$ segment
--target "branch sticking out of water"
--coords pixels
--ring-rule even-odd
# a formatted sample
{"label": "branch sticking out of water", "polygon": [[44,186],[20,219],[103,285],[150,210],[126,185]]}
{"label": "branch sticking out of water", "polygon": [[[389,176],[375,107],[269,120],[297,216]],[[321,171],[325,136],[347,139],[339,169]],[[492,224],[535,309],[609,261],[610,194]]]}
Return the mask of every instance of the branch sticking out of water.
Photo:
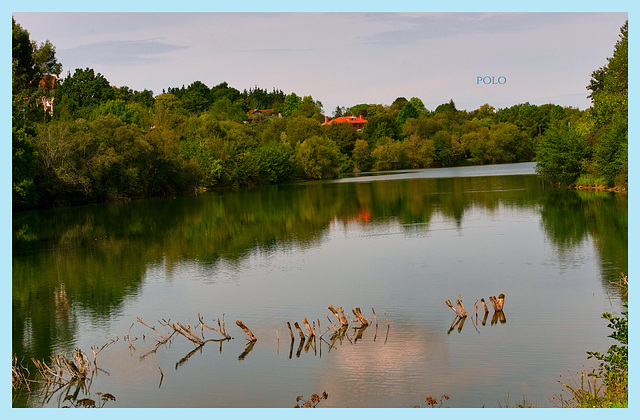
{"label": "branch sticking out of water", "polygon": [[248,340],[252,342],[257,341],[257,339],[251,331],[241,320],[237,320],[236,323],[248,336]]}

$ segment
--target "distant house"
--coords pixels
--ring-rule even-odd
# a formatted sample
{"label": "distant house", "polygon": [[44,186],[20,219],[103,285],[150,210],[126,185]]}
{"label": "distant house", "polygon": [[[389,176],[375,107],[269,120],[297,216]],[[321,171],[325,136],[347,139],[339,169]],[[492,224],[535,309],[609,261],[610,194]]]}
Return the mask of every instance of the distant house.
{"label": "distant house", "polygon": [[55,85],[56,76],[54,75],[43,75],[39,83],[39,86],[44,88],[46,90],[53,90]]}
{"label": "distant house", "polygon": [[329,120],[329,116],[325,116],[325,121],[322,126],[342,123],[347,123],[353,125],[359,132],[368,121],[364,119],[362,115],[357,117],[353,116],[347,116],[339,117]]}
{"label": "distant house", "polygon": [[53,116],[53,103],[54,99],[52,91],[54,90],[55,86],[56,76],[52,75],[44,75],[39,82],[39,86],[45,89],[45,95],[41,96],[37,98],[37,102],[43,105],[45,114],[49,113],[50,116]]}
{"label": "distant house", "polygon": [[247,112],[247,121],[244,122],[250,123],[255,119],[260,117],[265,118],[282,117],[281,112],[274,116],[274,109],[252,109]]}

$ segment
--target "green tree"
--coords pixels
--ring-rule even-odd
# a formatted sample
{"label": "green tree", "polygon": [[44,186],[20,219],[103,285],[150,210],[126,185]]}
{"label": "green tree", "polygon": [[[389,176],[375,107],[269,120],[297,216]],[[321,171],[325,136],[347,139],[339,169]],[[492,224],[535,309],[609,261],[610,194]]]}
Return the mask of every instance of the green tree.
{"label": "green tree", "polygon": [[572,129],[564,125],[560,126],[556,125],[549,128],[546,132],[541,141],[537,146],[536,153],[538,161],[536,170],[543,177],[551,182],[558,183],[565,186],[572,185],[581,173],[586,160],[590,157],[591,152],[584,138],[576,129]]}
{"label": "green tree", "polygon": [[316,135],[307,139],[298,146],[296,152],[297,160],[305,176],[309,179],[328,179],[335,178],[339,172],[339,167],[340,153],[337,145],[332,141]]}
{"label": "green tree", "polygon": [[57,61],[55,46],[48,40],[47,40],[39,45],[34,44],[33,53],[34,63],[40,75],[52,75],[59,76],[62,70],[62,64]]}
{"label": "green tree", "polygon": [[12,17],[12,91],[15,96],[26,89],[33,88],[39,68],[36,67],[33,55],[33,45],[28,31],[24,29]]}
{"label": "green tree", "polygon": [[592,78],[588,88],[591,92],[592,105],[589,115],[593,129],[591,135],[595,140],[594,153],[594,167],[596,174],[602,176],[608,185],[617,185],[626,188],[628,180],[628,56],[628,20],[621,28],[620,38],[614,48],[613,56],[609,58],[607,64],[592,73]]}
{"label": "green tree", "polygon": [[302,99],[294,93],[292,92],[284,98],[284,105],[283,116],[291,116],[293,112],[299,110],[302,102]]}
{"label": "green tree", "polygon": [[322,125],[316,120],[299,116],[295,117],[290,117],[286,119],[286,141],[294,147],[298,144],[313,136],[322,134]]}
{"label": "green tree", "polygon": [[[34,180],[34,175],[37,156],[32,138],[35,133],[34,124],[22,119],[16,119],[17,112],[14,98],[14,103],[12,115],[12,197],[13,207],[17,209],[29,207],[35,205],[36,199]],[[17,102],[21,104],[22,100]]]}
{"label": "green tree", "polygon": [[73,75],[69,75],[65,78],[56,92],[56,98],[60,98],[59,102],[63,102],[68,109],[73,119],[80,117],[84,118],[88,118],[95,107],[104,102],[115,99],[116,94],[106,78],[99,73],[95,73],[94,69],[87,68],[83,69],[76,69]]}
{"label": "green tree", "polygon": [[412,97],[409,102],[413,105],[413,107],[417,110],[418,114],[423,114],[427,112],[428,112],[423,102],[420,98],[414,97]]}
{"label": "green tree", "polygon": [[403,141],[403,145],[408,163],[413,168],[425,168],[432,165],[435,155],[435,149],[433,141],[421,138],[415,134],[411,134]]}
{"label": "green tree", "polygon": [[205,84],[199,81],[195,81],[187,87],[182,96],[182,105],[187,112],[197,115],[204,111],[211,105],[210,90]]}
{"label": "green tree", "polygon": [[353,125],[348,123],[340,123],[336,124],[332,124],[324,127],[323,130],[327,138],[335,142],[338,146],[341,153],[346,155],[351,156],[357,139],[357,132]]}
{"label": "green tree", "polygon": [[397,121],[398,126],[401,130],[404,123],[410,118],[419,118],[419,113],[415,106],[411,102],[407,102],[402,108],[398,114]]}
{"label": "green tree", "polygon": [[371,150],[369,144],[366,140],[362,139],[357,139],[354,145],[352,156],[353,161],[355,165],[355,171],[366,171],[370,169],[372,160],[371,154]]}
{"label": "green tree", "polygon": [[372,152],[372,157],[374,160],[375,169],[380,170],[400,169],[407,166],[407,157],[405,149],[400,141],[387,137],[383,137],[379,139],[375,148]]}

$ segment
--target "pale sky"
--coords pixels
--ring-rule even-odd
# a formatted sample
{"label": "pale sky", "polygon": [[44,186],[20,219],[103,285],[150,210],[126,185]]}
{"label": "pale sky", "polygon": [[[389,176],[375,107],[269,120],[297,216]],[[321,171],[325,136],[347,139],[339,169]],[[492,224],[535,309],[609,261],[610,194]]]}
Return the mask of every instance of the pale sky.
{"label": "pale sky", "polygon": [[[586,109],[589,105],[587,86],[592,71],[604,65],[611,54],[628,13],[275,13],[271,12],[249,13],[41,13],[12,13],[17,22],[38,42],[51,41],[64,68],[62,78],[77,68],[92,68],[116,86],[127,86],[135,90],[150,89],[157,95],[167,88],[186,86],[197,80],[211,87],[225,81],[240,91],[256,86],[269,90],[275,88],[302,96],[309,95],[323,103],[325,113],[331,114],[336,106],[351,106],[361,103],[391,104],[397,97],[419,97],[430,110],[452,98],[459,109],[474,110],[486,102],[498,109],[525,102],[540,105],[549,103]],[[492,77],[496,84],[478,83],[478,77]]]}

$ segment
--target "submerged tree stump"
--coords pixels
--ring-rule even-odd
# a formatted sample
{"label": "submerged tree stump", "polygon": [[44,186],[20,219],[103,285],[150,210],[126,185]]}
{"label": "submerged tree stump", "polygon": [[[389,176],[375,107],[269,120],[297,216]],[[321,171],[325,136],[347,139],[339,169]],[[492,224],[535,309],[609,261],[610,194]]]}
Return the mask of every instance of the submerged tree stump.
{"label": "submerged tree stump", "polygon": [[243,322],[241,320],[237,320],[236,323],[248,336],[248,340],[254,342],[252,341],[257,341],[257,339],[253,334],[249,328],[245,326]]}

